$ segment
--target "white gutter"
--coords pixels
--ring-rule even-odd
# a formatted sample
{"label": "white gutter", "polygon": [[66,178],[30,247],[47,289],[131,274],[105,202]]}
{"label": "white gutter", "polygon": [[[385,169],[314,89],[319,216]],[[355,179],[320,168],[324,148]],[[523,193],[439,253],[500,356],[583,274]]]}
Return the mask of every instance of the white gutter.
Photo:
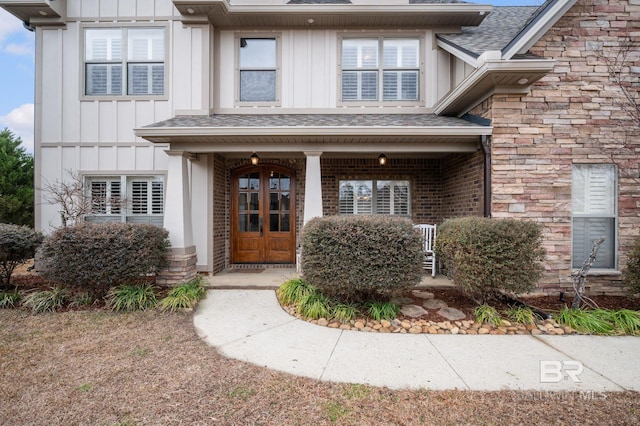
{"label": "white gutter", "polygon": [[[481,80],[488,78],[495,73],[525,73],[529,72],[545,74],[551,71],[556,61],[545,59],[531,59],[529,60],[487,60],[470,74],[454,89],[450,92],[435,106],[434,111],[435,115],[440,115],[453,103],[476,87]],[[526,85],[532,82],[525,82]]]}
{"label": "white gutter", "polygon": [[488,135],[492,134],[492,128],[487,126],[440,126],[428,127],[406,126],[391,127],[387,126],[310,127],[298,126],[274,127],[204,127],[146,127],[134,129],[134,133],[137,137],[146,138],[170,137],[209,136],[258,136],[262,137],[295,136],[303,137],[340,136],[364,137],[369,136],[393,136],[397,137],[408,136],[471,136]]}

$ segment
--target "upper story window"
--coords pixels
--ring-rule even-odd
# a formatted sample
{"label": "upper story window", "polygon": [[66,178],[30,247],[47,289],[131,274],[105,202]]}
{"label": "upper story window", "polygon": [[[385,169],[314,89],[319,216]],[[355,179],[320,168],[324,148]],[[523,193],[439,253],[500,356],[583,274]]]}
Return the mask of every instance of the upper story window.
{"label": "upper story window", "polygon": [[393,38],[378,37],[374,38],[342,38],[341,76],[341,98],[343,102],[416,102],[420,100],[420,40],[416,38]]}
{"label": "upper story window", "polygon": [[86,28],[84,36],[85,50],[84,58],[85,88],[85,96],[120,96],[124,95],[139,96],[164,96],[165,86],[165,28],[149,28],[131,27],[129,28]]}
{"label": "upper story window", "polygon": [[572,268],[580,268],[591,253],[593,242],[603,236],[606,238],[600,247],[593,268],[601,268],[614,269],[616,264],[615,255],[616,239],[617,197],[616,171],[614,166],[609,164],[585,164],[573,166],[572,175]]}
{"label": "upper story window", "polygon": [[239,71],[239,102],[263,103],[273,103],[277,102],[278,83],[278,63],[277,42],[277,38],[239,38],[239,45],[238,67]]}

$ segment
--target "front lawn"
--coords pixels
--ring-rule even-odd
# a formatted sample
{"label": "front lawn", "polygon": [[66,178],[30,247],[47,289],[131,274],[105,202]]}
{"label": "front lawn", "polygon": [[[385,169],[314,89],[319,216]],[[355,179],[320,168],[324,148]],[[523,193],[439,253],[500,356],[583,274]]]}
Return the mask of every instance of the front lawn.
{"label": "front lawn", "polygon": [[327,383],[293,376],[224,358],[198,338],[194,330],[192,314],[161,313],[156,310],[131,313],[115,313],[102,308],[33,315],[25,310],[1,309],[0,314],[0,424],[64,425],[77,424],[97,425],[196,424],[236,425],[349,424],[513,424],[534,422],[540,424],[638,424],[640,420],[640,395],[634,392],[593,394],[502,391],[498,392],[445,391],[397,391],[360,385]]}

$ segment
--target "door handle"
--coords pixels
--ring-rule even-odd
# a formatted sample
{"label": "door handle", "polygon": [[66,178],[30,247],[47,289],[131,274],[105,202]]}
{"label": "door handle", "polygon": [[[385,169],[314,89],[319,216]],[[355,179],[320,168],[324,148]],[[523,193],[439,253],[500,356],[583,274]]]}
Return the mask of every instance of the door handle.
{"label": "door handle", "polygon": [[261,216],[259,219],[259,229],[260,237],[264,236],[263,235],[263,226],[264,220]]}

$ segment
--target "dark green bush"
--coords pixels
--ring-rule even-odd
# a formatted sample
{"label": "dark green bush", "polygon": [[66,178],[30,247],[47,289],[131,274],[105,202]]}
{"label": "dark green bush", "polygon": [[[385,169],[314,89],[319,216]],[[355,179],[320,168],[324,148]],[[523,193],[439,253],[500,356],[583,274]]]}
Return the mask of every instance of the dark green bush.
{"label": "dark green bush", "polygon": [[79,225],[58,229],[41,246],[42,258],[38,265],[39,272],[44,278],[63,285],[80,288],[91,292],[96,299],[104,297],[110,287],[133,281],[142,276],[156,273],[165,265],[169,244],[167,231],[154,225],[140,224],[117,223],[97,224],[85,223]]}
{"label": "dark green bush", "polygon": [[346,302],[354,301],[361,302],[382,297],[387,297],[412,287],[420,281],[422,274],[422,260],[424,255],[420,234],[414,230],[410,221],[406,219],[387,216],[334,216],[314,219],[308,222],[303,231],[302,246],[302,269],[306,283],[317,288],[325,295]]}
{"label": "dark green bush", "polygon": [[628,254],[626,266],[623,271],[623,281],[624,283],[632,294],[640,293],[640,237],[636,237],[632,247]]}
{"label": "dark green bush", "polygon": [[43,240],[43,235],[26,226],[22,226],[0,223],[0,288],[9,288],[11,275],[17,266],[34,257],[36,250]]}
{"label": "dark green bush", "polygon": [[492,219],[476,217],[449,219],[439,227],[436,245],[436,255],[444,263],[448,275],[459,289],[480,304],[484,303],[503,291],[515,294],[527,293],[534,289],[544,270],[542,263],[546,254],[542,246],[542,236],[540,227],[532,222],[509,219]]}

